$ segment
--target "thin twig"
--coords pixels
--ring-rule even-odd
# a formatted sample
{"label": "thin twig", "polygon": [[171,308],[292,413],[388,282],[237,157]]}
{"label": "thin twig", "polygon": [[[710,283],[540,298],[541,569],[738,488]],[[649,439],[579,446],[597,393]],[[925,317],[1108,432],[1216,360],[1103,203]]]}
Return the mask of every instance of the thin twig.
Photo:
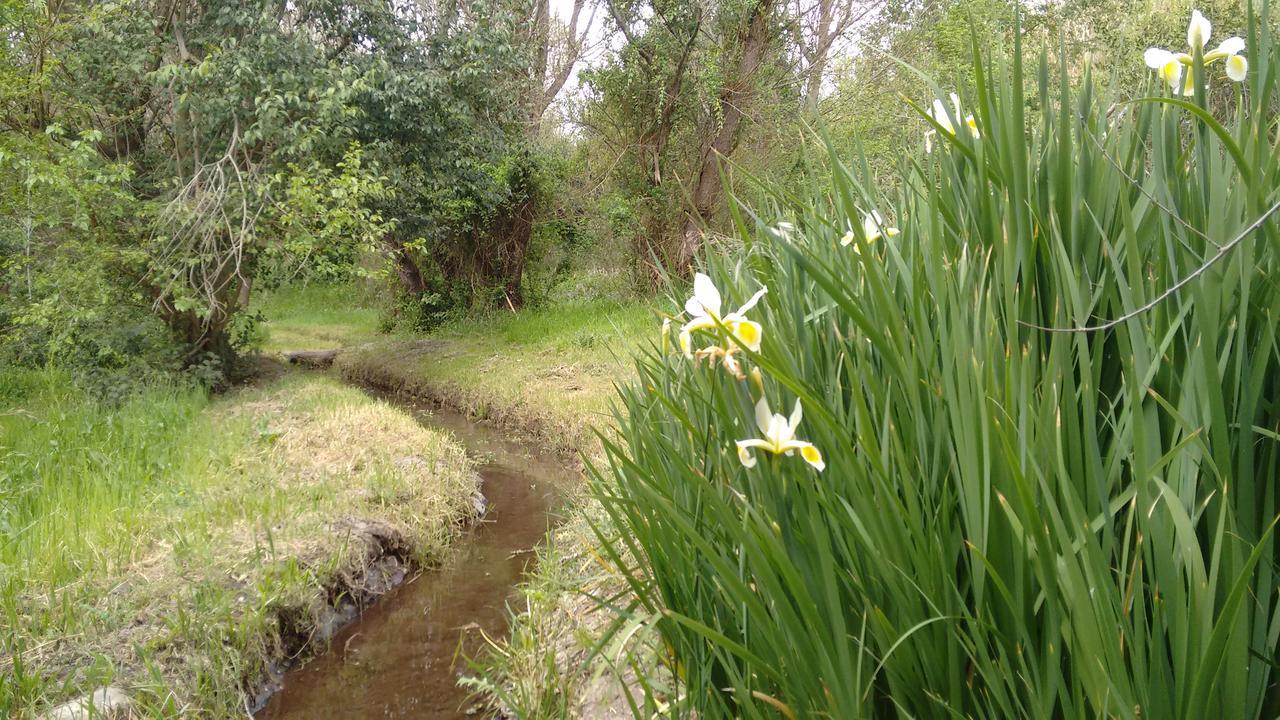
{"label": "thin twig", "polygon": [[1046,327],[1018,320],[1019,325],[1047,332],[1063,333],[1078,332],[1095,332],[1107,330],[1125,322],[1153,308],[1201,275],[1243,241],[1247,236],[1260,227],[1274,214],[1280,210],[1280,201],[1270,208],[1229,242],[1225,244],[1210,258],[1198,268],[1155,298],[1142,306],[1120,317],[1100,325],[1078,327],[1074,328]]}
{"label": "thin twig", "polygon": [[1211,240],[1207,234],[1200,230],[1162,203],[1135,178],[1129,174],[1101,143],[1094,132],[1086,130],[1086,134],[1114,168],[1118,172],[1136,189],[1153,204],[1186,229],[1220,250],[1221,246]]}

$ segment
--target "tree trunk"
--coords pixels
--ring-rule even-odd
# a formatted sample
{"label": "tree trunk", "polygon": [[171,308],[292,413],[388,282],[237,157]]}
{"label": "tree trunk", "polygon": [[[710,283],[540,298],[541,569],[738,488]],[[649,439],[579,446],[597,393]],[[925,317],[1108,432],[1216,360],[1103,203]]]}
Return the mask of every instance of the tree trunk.
{"label": "tree trunk", "polygon": [[708,134],[702,145],[700,168],[691,192],[691,208],[684,218],[678,238],[675,256],[675,272],[687,276],[692,272],[694,261],[703,241],[703,226],[712,220],[721,198],[722,186],[720,171],[721,159],[730,157],[738,143],[745,108],[753,93],[754,77],[762,62],[772,36],[770,17],[775,0],[756,0],[745,27],[737,34],[736,43],[740,51],[738,61],[727,76],[719,94],[719,104],[722,120],[718,129]]}
{"label": "tree trunk", "polygon": [[389,236],[385,240],[397,273],[401,280],[406,292],[413,297],[418,298],[425,294],[426,286],[418,266],[412,257],[410,252],[399,239]]}
{"label": "tree trunk", "polygon": [[501,307],[516,310],[523,306],[522,277],[531,240],[536,209],[536,197],[530,192],[525,197],[504,211],[491,231],[491,236],[501,243],[492,266],[492,276],[487,280],[501,286],[503,290],[503,297],[499,302]]}

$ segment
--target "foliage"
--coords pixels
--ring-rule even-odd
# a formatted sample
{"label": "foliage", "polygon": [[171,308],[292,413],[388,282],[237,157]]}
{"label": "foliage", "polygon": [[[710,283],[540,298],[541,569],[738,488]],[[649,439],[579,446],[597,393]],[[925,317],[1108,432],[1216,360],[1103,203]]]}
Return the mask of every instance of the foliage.
{"label": "foliage", "polygon": [[118,224],[127,224],[138,205],[126,190],[131,178],[128,166],[102,158],[95,147],[102,134],[88,130],[75,137],[56,124],[37,135],[0,134],[0,215],[17,220],[0,231],[0,363],[61,366],[72,372],[75,380],[106,396],[119,397],[132,388],[175,371],[179,357],[162,323],[149,312],[147,295],[141,288],[119,281],[121,275],[135,278],[143,260],[116,244]]}
{"label": "foliage", "polygon": [[[519,171],[522,152],[508,141],[515,131],[508,91],[524,59],[511,45],[513,9],[497,0],[469,5],[441,4],[417,13],[372,1],[226,4],[215,0],[186,0],[170,7],[135,1],[51,8],[18,0],[2,7],[11,38],[0,51],[0,157],[7,174],[0,182],[0,217],[4,218],[0,331],[16,341],[15,328],[27,327],[65,344],[67,320],[123,307],[161,317],[182,350],[182,363],[229,362],[235,351],[230,336],[246,327],[235,316],[249,301],[254,283],[269,286],[297,277],[331,282],[383,271],[366,258],[408,246],[433,254],[449,274],[448,258],[471,258],[469,242],[504,205],[520,205],[529,191]],[[75,285],[78,271],[58,259],[82,257],[88,249],[94,259],[93,291],[77,308],[62,294],[37,295],[42,276],[48,288]],[[92,325],[82,322],[78,343],[100,344]],[[18,360],[39,364],[45,360],[29,353]]]}
{"label": "foliage", "polygon": [[[713,339],[764,376],[754,382],[655,348],[638,360],[639,382],[623,390],[607,466],[593,471],[597,496],[624,531],[616,541],[603,531],[609,562],[626,570],[637,601],[625,622],[656,624],[670,650],[666,691],[647,700],[702,717],[1162,717],[1273,717],[1280,707],[1275,677],[1280,599],[1276,582],[1280,411],[1280,348],[1276,335],[1280,165],[1274,133],[1279,66],[1264,2],[1261,18],[1248,20],[1249,78],[1227,114],[1206,111],[1204,85],[1187,101],[1152,82],[1148,97],[1115,104],[1087,78],[1074,90],[1068,68],[1044,58],[1028,74],[1016,44],[1010,61],[977,59],[962,104],[976,113],[982,137],[951,136],[922,163],[902,161],[900,192],[882,193],[867,162],[837,167],[829,186],[797,192],[776,187],[772,202],[793,229],[741,212],[742,258],[709,260],[709,270],[732,308],[765,284],[769,293],[749,315],[765,328],[758,354],[718,326],[693,334],[695,346]],[[777,413],[804,406],[797,433],[826,456],[822,473],[793,456],[757,453],[748,469],[734,442],[757,436],[755,406],[762,395]],[[901,233],[869,242],[860,231],[864,215],[877,207]],[[1195,60],[1198,83],[1224,83]]]}
{"label": "foliage", "polygon": [[259,274],[272,285],[299,280],[324,283],[339,283],[379,275],[380,268],[371,268],[361,263],[362,258],[377,251],[382,237],[393,228],[394,222],[379,215],[373,206],[389,197],[393,191],[376,171],[365,164],[363,148],[353,143],[333,168],[312,160],[307,167],[293,163],[270,179],[278,189],[271,194],[280,198],[278,212],[274,213],[267,231],[278,239],[263,250]]}

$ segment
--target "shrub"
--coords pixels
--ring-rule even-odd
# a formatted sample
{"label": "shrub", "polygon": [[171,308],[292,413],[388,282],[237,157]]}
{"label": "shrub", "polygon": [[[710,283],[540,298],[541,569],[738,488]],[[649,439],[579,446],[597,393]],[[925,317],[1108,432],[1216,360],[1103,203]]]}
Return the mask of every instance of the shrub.
{"label": "shrub", "polygon": [[[686,336],[694,357],[655,348],[638,359],[639,383],[622,390],[617,440],[607,439],[608,467],[594,470],[594,490],[623,533],[605,545],[611,563],[625,568],[637,600],[632,619],[652,618],[670,651],[671,687],[648,698],[702,717],[1271,717],[1280,709],[1274,673],[1280,617],[1274,525],[1280,510],[1280,348],[1278,344],[1280,229],[1275,219],[1280,151],[1274,138],[1277,70],[1264,5],[1247,36],[1248,75],[1227,124],[1200,105],[1206,84],[1222,85],[1221,67],[1194,60],[1195,95],[1179,98],[1153,80],[1151,97],[1111,104],[1087,77],[1076,87],[1039,65],[1039,112],[1028,118],[1020,48],[1008,62],[978,59],[964,108],[973,113],[976,136],[964,130],[965,112],[919,113],[918,126],[936,132],[925,161],[903,160],[899,193],[883,198],[865,165],[837,166],[830,187],[772,194],[786,221],[770,225],[746,210],[737,215],[744,248],[740,259],[709,258],[707,272],[731,310],[765,285],[769,293],[742,317],[723,315]],[[761,395],[776,413],[804,408],[794,434],[822,452],[821,460],[734,444],[760,436],[755,408]],[[764,331],[756,353],[752,321]],[[862,226],[876,208],[884,221]]]}

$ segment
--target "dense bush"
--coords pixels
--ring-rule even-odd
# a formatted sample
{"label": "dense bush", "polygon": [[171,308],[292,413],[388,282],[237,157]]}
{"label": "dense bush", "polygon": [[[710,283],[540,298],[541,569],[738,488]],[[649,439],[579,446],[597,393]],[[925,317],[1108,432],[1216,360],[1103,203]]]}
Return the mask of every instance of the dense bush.
{"label": "dense bush", "polygon": [[[623,391],[619,440],[608,443],[609,467],[596,472],[596,492],[624,533],[608,545],[611,565],[639,559],[627,575],[640,601],[632,617],[654,621],[669,648],[672,688],[650,698],[702,717],[1031,717],[1256,718],[1280,713],[1275,668],[1280,621],[1274,524],[1280,513],[1280,346],[1277,342],[1280,152],[1275,140],[1277,63],[1264,10],[1247,35],[1248,77],[1238,86],[1223,78],[1223,60],[1194,47],[1193,94],[1178,96],[1153,79],[1148,98],[1105,98],[1086,77],[1077,90],[1044,59],[1026,84],[1019,51],[1009,63],[980,59],[959,107],[917,113],[916,127],[936,133],[925,161],[903,160],[894,194],[881,194],[865,163],[837,167],[830,187],[773,193],[784,216],[766,223],[745,210],[737,216],[745,252],[738,262],[713,258],[687,310],[699,318],[639,362],[640,382]],[[1202,103],[1207,85],[1235,92],[1231,111],[1214,115]],[[764,285],[769,291],[753,309],[728,315]]]}

